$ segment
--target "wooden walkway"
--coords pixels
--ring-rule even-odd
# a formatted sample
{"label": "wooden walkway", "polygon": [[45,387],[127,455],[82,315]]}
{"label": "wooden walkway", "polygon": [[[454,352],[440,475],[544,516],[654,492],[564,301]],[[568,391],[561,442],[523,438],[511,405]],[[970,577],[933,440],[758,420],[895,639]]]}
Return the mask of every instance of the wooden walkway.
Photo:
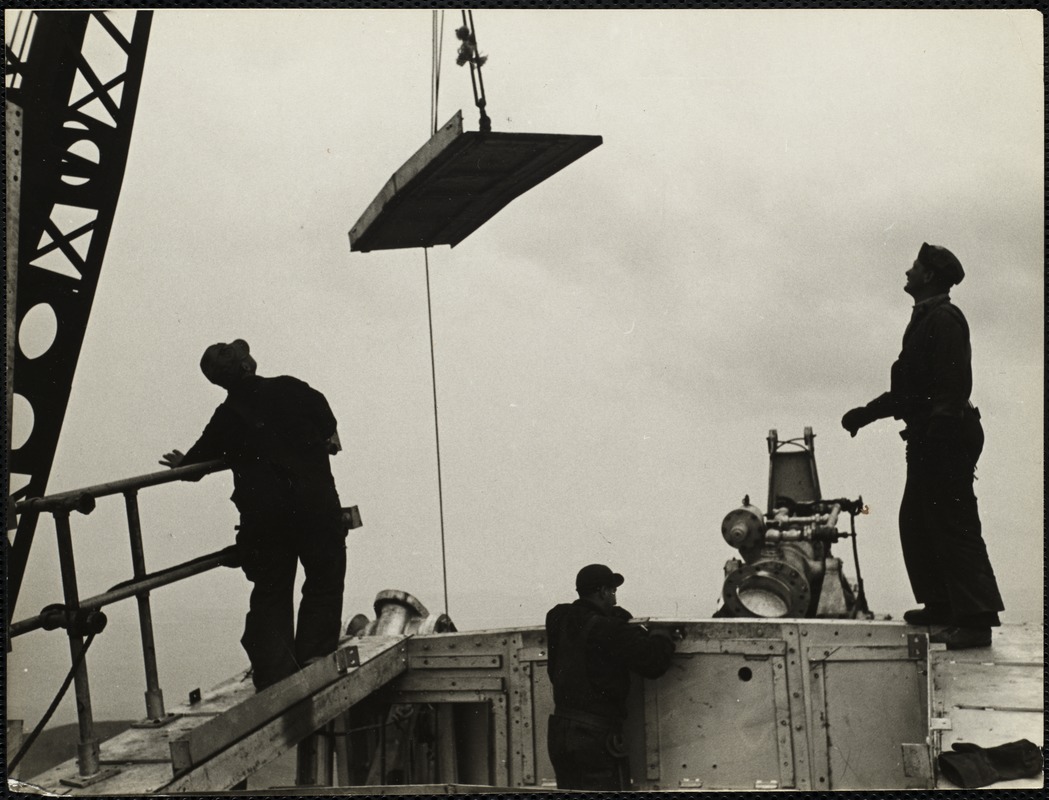
{"label": "wooden walkway", "polygon": [[[956,651],[947,651],[943,645],[931,645],[933,737],[940,740],[934,752],[950,752],[953,742],[968,742],[987,748],[1023,738],[1044,747],[1044,630],[1042,625],[1024,624],[996,628],[991,648]],[[985,788],[989,790],[1042,788],[1044,784],[1042,776],[1029,779],[999,782]],[[939,775],[936,788],[959,788]]]}
{"label": "wooden walkway", "polygon": [[174,721],[159,727],[134,727],[100,744],[101,775],[111,771],[110,777],[82,786],[75,758],[13,787],[22,792],[62,795],[131,795],[227,791],[270,761],[277,759],[319,728],[408,668],[403,636],[343,640],[338,651],[258,694],[246,672],[215,687],[197,702],[170,709]]}

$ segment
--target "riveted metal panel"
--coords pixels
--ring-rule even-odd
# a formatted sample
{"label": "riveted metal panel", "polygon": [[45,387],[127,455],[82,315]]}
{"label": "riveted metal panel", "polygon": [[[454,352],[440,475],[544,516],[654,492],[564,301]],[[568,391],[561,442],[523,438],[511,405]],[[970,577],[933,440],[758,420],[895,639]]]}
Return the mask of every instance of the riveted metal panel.
{"label": "riveted metal panel", "polygon": [[532,667],[531,673],[533,714],[533,726],[535,742],[535,774],[538,785],[547,785],[555,780],[554,771],[548,755],[547,739],[550,715],[554,712],[553,692],[547,669],[547,662],[543,660],[530,662]]}
{"label": "riveted metal panel", "polygon": [[660,788],[678,788],[682,781],[700,781],[704,788],[716,789],[753,787],[758,780],[784,785],[784,778],[793,785],[793,757],[790,730],[790,710],[782,656],[754,656],[747,653],[717,652],[676,656],[670,671],[658,680],[658,784]]}
{"label": "riveted metal panel", "polygon": [[439,670],[462,669],[499,669],[502,665],[502,656],[495,654],[489,655],[435,656],[419,656],[409,657],[409,670]]}
{"label": "riveted metal panel", "polygon": [[909,658],[906,647],[896,648],[896,659],[890,658],[886,648],[837,646],[829,656],[819,649],[810,654],[813,711],[823,735],[814,738],[815,762],[817,773],[816,788],[836,790],[927,788],[927,777],[908,775],[909,767],[904,757],[903,744],[925,742],[928,736],[927,673],[924,662]]}

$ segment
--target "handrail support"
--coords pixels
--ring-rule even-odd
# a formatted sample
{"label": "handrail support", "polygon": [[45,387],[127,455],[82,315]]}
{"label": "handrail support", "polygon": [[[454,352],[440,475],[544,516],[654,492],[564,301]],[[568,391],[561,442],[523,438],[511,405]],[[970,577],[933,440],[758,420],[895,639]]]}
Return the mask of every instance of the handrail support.
{"label": "handrail support", "polygon": [[[100,772],[99,743],[94,731],[86,658],[80,664],[74,676],[74,686],[78,718],[79,738],[77,749],[78,770],[80,776],[85,777]],[[64,602],[73,613],[80,607],[68,509],[53,512],[56,529]],[[84,645],[83,637],[72,629],[67,632],[72,659],[75,663]]]}
{"label": "handrail support", "polygon": [[[147,720],[155,724],[165,719],[167,715],[164,706],[162,689],[160,688],[154,634],[148,590],[144,590],[136,594],[146,683],[145,699]],[[142,579],[147,573],[145,564],[144,549],[139,509],[137,499],[137,489],[128,489],[124,494],[127,513],[134,580]]]}

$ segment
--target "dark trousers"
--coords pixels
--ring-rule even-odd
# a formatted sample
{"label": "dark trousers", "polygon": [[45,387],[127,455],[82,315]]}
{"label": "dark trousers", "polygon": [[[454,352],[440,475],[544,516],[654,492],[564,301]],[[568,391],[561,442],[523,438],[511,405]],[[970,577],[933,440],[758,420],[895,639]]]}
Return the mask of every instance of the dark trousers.
{"label": "dark trousers", "polygon": [[[251,662],[254,686],[260,690],[294,673],[312,658],[335,652],[340,635],[346,562],[345,530],[334,520],[299,522],[287,525],[247,521],[243,519],[237,539],[245,575],[253,584],[241,642]],[[296,626],[294,608],[294,586],[298,564],[301,560],[305,575]]]}
{"label": "dark trousers", "polygon": [[956,435],[946,439],[910,438],[907,447],[907,478],[899,514],[899,527],[904,559],[913,592],[917,602],[950,610],[955,623],[977,627],[999,624],[997,612],[1004,607],[983,538],[976,497],[973,490],[975,467],[983,446],[983,431],[978,418],[968,413]]}
{"label": "dark trousers", "polygon": [[555,714],[550,716],[548,730],[548,751],[555,773],[558,789],[582,789],[598,791],[619,791],[630,789],[629,766],[623,744],[620,725],[611,721],[606,724],[598,724]]}

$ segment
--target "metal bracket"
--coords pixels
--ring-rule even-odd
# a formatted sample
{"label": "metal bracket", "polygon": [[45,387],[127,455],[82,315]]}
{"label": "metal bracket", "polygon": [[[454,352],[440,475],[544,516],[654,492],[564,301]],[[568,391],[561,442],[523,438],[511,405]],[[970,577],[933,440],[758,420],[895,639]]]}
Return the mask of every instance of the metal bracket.
{"label": "metal bracket", "polygon": [[901,743],[901,748],[904,776],[910,778],[930,779],[932,775],[932,766],[930,750],[929,746],[923,743]]}
{"label": "metal bracket", "polygon": [[679,788],[686,789],[701,789],[703,786],[703,781],[699,778],[682,778],[679,782]]}
{"label": "metal bracket", "polygon": [[352,645],[337,650],[336,663],[337,669],[340,674],[347,672],[350,668],[359,667],[361,663],[359,653],[358,646]]}
{"label": "metal bracket", "polygon": [[928,650],[929,642],[927,633],[916,633],[907,635],[908,658],[924,661],[928,658]]}
{"label": "metal bracket", "polygon": [[181,714],[168,713],[163,717],[155,719],[145,719],[131,723],[130,727],[138,729],[152,729],[164,727],[181,718]]}
{"label": "metal bracket", "polygon": [[779,780],[756,780],[754,784],[754,790],[775,790],[779,789]]}
{"label": "metal bracket", "polygon": [[120,768],[110,767],[98,771],[90,775],[71,778],[61,778],[60,783],[66,786],[77,788],[85,788],[114,776],[121,772]]}
{"label": "metal bracket", "polygon": [[942,730],[952,730],[953,728],[950,717],[930,717],[930,723],[929,727],[930,731]]}

